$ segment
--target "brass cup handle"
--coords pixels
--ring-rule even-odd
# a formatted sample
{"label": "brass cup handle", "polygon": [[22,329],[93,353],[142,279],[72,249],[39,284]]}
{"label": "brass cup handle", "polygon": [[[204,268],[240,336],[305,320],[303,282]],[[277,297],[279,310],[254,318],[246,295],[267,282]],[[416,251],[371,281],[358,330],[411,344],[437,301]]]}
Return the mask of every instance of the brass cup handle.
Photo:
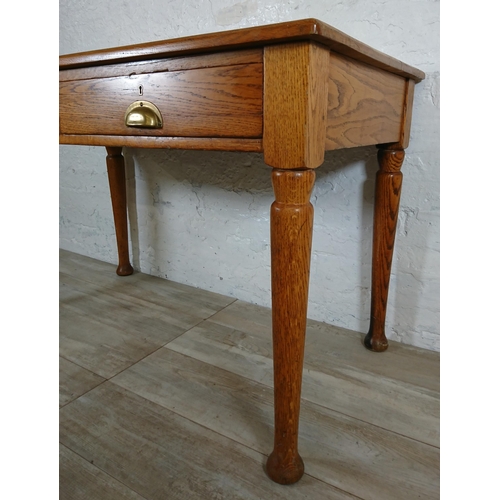
{"label": "brass cup handle", "polygon": [[142,100],[133,102],[127,109],[125,115],[125,124],[127,127],[146,128],[162,128],[162,116],[159,109],[152,103],[147,101]]}

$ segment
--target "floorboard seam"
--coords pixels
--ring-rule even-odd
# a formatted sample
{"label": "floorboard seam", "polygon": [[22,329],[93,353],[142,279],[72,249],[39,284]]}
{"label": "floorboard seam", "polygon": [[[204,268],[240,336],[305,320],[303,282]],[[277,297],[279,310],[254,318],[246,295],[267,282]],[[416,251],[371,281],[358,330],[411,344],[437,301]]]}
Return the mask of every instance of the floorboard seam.
{"label": "floorboard seam", "polygon": [[[250,450],[260,455],[265,459],[268,455],[231,437],[230,437],[185,416],[170,408],[168,408],[155,401],[153,401],[142,394],[139,394],[131,389],[120,386],[122,385],[117,384],[111,380],[108,381],[121,389],[129,392],[137,396],[146,400],[151,403],[159,406],[165,410],[174,414],[181,418],[207,430],[209,432],[213,433]],[[320,478],[307,472],[303,473],[333,489],[360,499],[363,500],[362,498],[348,491],[331,484]],[[270,479],[266,475],[266,478]],[[260,465],[262,465],[261,461]]]}
{"label": "floorboard seam", "polygon": [[205,318],[204,318],[194,325],[190,327],[186,330],[174,338],[171,339],[160,347],[165,347],[172,342],[178,339],[183,335],[187,333],[193,329],[197,327],[204,322],[209,320],[214,316],[224,310],[231,305],[235,303],[238,299],[234,299],[233,301],[220,309],[209,316]]}
{"label": "floorboard seam", "polygon": [[[272,447],[272,434],[275,432],[270,413],[267,413],[274,392],[271,365],[273,359],[267,342],[272,334],[269,324],[262,325],[261,320],[253,318],[258,314],[253,309],[242,309],[241,318],[250,323],[248,335],[255,335],[255,345],[251,345],[255,350],[248,349],[248,353],[257,354],[255,359],[252,356],[251,363],[259,363],[252,366],[253,370],[243,369],[238,356],[246,355],[247,350],[244,346],[237,351],[238,357],[228,359],[223,354],[232,352],[234,337],[241,330],[245,334],[246,329],[240,325],[239,309],[238,303],[245,303],[244,301],[208,290],[198,289],[199,292],[189,292],[189,288],[196,288],[182,283],[135,271],[135,276],[144,275],[145,278],[128,280],[114,276],[109,279],[103,279],[104,285],[99,280],[99,277],[90,280],[93,264],[82,260],[82,265],[78,265],[78,259],[71,259],[68,256],[74,255],[103,264],[103,262],[91,257],[72,253],[66,250],[67,256],[62,253],[63,267],[67,269],[64,271],[59,270],[61,279],[65,277],[81,281],[83,287],[86,282],[93,288],[98,287],[97,293],[109,295],[110,290],[114,290],[121,282],[128,283],[127,291],[132,284],[132,295],[139,292],[133,290],[134,283],[144,284],[149,293],[159,293],[158,290],[167,287],[168,297],[172,297],[177,306],[171,310],[181,310],[180,324],[171,333],[176,334],[172,339],[167,335],[168,341],[163,335],[145,350],[149,352],[134,349],[135,341],[127,348],[131,355],[124,355],[126,367],[117,366],[114,374],[114,370],[110,370],[108,375],[101,375],[94,370],[108,365],[105,363],[97,363],[98,358],[88,358],[87,360],[92,364],[94,370],[88,368],[79,364],[87,359],[79,357],[77,362],[60,354],[60,363],[63,364],[60,373],[62,377],[64,393],[71,397],[73,395],[79,395],[59,406],[60,418],[64,418],[68,411],[70,415],[85,402],[76,403],[72,409],[64,410],[68,406],[86,396],[91,401],[107,388],[98,389],[107,382],[142,399],[141,405],[149,404],[157,405],[158,411],[161,408],[171,413],[171,418],[175,415],[189,428],[188,422],[198,427],[197,434],[204,430],[212,434],[218,450],[222,438],[226,442],[225,446],[251,459],[249,463],[256,463],[261,472],[256,476],[263,485],[272,481],[267,476],[264,464],[267,456],[267,448],[269,444],[269,453]],[[434,421],[439,421],[439,403],[440,403],[439,383],[437,389],[428,389],[433,394],[430,396],[422,391],[408,399],[409,403],[405,407],[406,399],[403,399],[401,403],[403,405],[398,417],[393,414],[391,418],[388,417],[387,409],[392,409],[391,400],[387,399],[389,393],[381,392],[385,399],[382,399],[381,408],[383,409],[375,414],[365,410],[366,408],[374,413],[373,406],[363,406],[373,401],[371,396],[367,396],[362,392],[361,394],[364,400],[353,408],[350,405],[346,405],[343,398],[335,396],[325,399],[322,393],[310,384],[309,388],[312,390],[305,394],[302,389],[301,405],[308,418],[308,426],[316,423],[331,427],[331,421],[336,419],[342,430],[346,426],[347,435],[350,436],[350,426],[367,432],[366,443],[371,445],[372,440],[376,452],[378,450],[378,454],[373,458],[374,467],[386,463],[383,461],[386,456],[392,458],[398,455],[407,459],[411,467],[414,462],[418,464],[412,475],[410,473],[413,469],[410,468],[399,468],[404,474],[408,473],[410,485],[405,484],[405,478],[400,475],[388,476],[390,484],[386,486],[383,471],[376,477],[381,481],[371,485],[366,482],[363,484],[366,479],[371,484],[370,477],[361,475],[360,484],[354,480],[371,455],[353,446],[346,446],[341,442],[351,469],[339,469],[339,474],[333,471],[330,462],[326,462],[320,457],[312,463],[313,473],[305,472],[311,481],[309,484],[321,489],[325,488],[325,496],[343,495],[354,500],[365,500],[372,497],[383,498],[384,496],[377,496],[377,486],[385,492],[387,488],[390,498],[400,498],[393,486],[398,485],[404,492],[406,487],[411,494],[418,494],[418,498],[427,497],[427,494],[421,492],[436,493],[435,473],[439,475],[440,433]],[[242,419],[235,427],[236,431],[231,426],[231,413],[224,414],[227,420],[224,425],[218,424],[213,415],[220,415],[217,405],[205,416],[205,413],[200,413],[204,406],[186,404],[186,405],[174,404],[166,397],[169,381],[159,392],[141,384],[141,381],[148,373],[148,368],[158,369],[157,363],[170,359],[175,368],[188,365],[189,369],[203,371],[207,382],[199,380],[201,389],[213,384],[219,387],[214,387],[215,396],[220,395],[225,390],[225,383],[231,375],[231,384],[234,383],[243,390],[249,391],[255,399],[254,404],[259,400],[258,404],[264,412],[259,420],[263,427],[254,436],[237,431],[251,416],[247,418],[244,412],[241,415]],[[92,469],[88,470],[88,466],[84,466],[87,463],[97,468],[93,472],[93,477],[98,478],[100,474],[97,471],[100,471],[106,475],[100,478],[99,482],[109,483],[110,488],[113,484],[109,483],[109,478],[117,482],[114,484],[114,491],[120,491],[120,484],[128,490],[130,495],[137,494],[141,500],[152,500],[154,493],[145,484],[132,481],[128,475],[121,475],[121,480],[112,475],[118,471],[111,467],[109,472],[101,467],[109,467],[106,460],[100,462],[100,468],[90,460],[93,458],[86,448],[79,447],[78,439],[74,441],[71,432],[61,431],[60,445],[86,462],[80,462],[78,469],[78,484],[85,482]],[[417,373],[417,379],[411,376],[413,372],[406,369],[406,357],[411,361],[421,354],[418,348],[402,345],[402,347],[411,349],[411,352],[396,351],[396,367],[400,366],[405,369],[406,376],[400,381],[389,377],[401,390],[401,394],[406,394],[417,385],[412,384],[421,380],[419,377],[420,371],[418,371],[417,368],[411,368]],[[330,352],[321,351],[321,359],[315,359],[314,368],[304,368],[304,376],[310,369],[313,377],[309,379],[314,383],[316,376],[313,372],[335,377],[328,370],[331,369]],[[371,367],[375,371],[383,366],[383,373],[390,373],[384,363],[389,363],[392,360],[384,361],[383,365],[368,363],[368,368],[362,356],[356,356],[338,369],[357,369],[355,363],[359,363],[369,376]],[[406,421],[404,415],[415,417],[424,427],[420,427],[427,432],[415,433],[408,425],[400,425]],[[408,405],[414,400],[420,401],[417,397],[429,396],[429,410],[425,410],[426,406],[413,406],[413,408],[420,408],[416,416],[411,413],[411,406]],[[317,431],[313,427],[304,439],[303,446],[313,446],[318,441],[313,431]],[[106,266],[93,266],[98,268],[97,273],[106,273],[109,265],[109,272],[114,274],[114,264],[105,262]],[[161,307],[160,300],[159,303],[131,295],[133,301],[136,298],[146,302],[142,306],[149,307],[146,303]],[[92,381],[90,374],[100,378],[96,385],[87,390],[88,385],[85,381]],[[424,374],[429,375],[429,372],[425,370],[428,362],[430,364],[434,359],[421,358],[424,363],[423,367],[419,364],[419,370],[424,368]],[[163,465],[176,464],[177,454],[173,454],[169,460],[163,460]],[[331,332],[316,326],[318,339]],[[67,476],[73,467],[74,463],[79,464],[75,457],[66,464],[69,469],[65,472]],[[226,335],[230,336],[226,345],[225,331],[221,331],[216,327],[224,327],[233,330]],[[325,382],[325,390],[329,391],[337,387],[330,382]],[[139,430],[138,435],[144,434],[143,439],[155,442],[155,439]],[[184,379],[174,378],[172,383],[180,382],[179,388],[184,389]],[[166,351],[159,351],[164,347],[177,356],[183,356],[178,358],[168,355]],[[119,415],[119,409],[113,406],[110,408],[114,416]],[[117,292],[127,301],[128,292]],[[340,355],[346,357],[351,352],[339,350]],[[125,386],[122,386],[120,380],[115,379],[124,373],[123,382]],[[214,402],[209,398],[205,401],[205,408]],[[270,307],[265,307],[267,311],[264,319],[269,319]],[[213,336],[210,335],[209,325],[214,325]],[[406,456],[401,450],[409,450],[413,454]],[[74,375],[74,373],[83,375],[80,382]],[[222,401],[222,405],[232,400],[216,399],[215,401]],[[325,448],[325,452],[333,448],[330,442]],[[206,299],[202,292],[215,295]],[[332,458],[330,452],[325,454],[325,460]],[[404,434],[407,430],[416,436],[412,437]],[[265,359],[265,371],[259,369]],[[138,493],[134,488],[138,488],[144,490],[143,494]],[[386,376],[375,373],[373,375],[376,381],[377,377]],[[104,446],[104,456],[107,456],[108,447]],[[218,314],[222,321],[226,318],[226,323],[217,321]],[[439,351],[436,354],[436,363],[439,363]],[[75,366],[90,373],[84,373],[76,369]],[[73,367],[66,365],[63,360],[74,365]],[[391,421],[398,430],[391,429]],[[382,461],[374,462],[382,454]],[[429,476],[422,476],[423,472],[430,472]],[[79,449],[79,453],[70,447],[75,446]],[[133,488],[123,482],[128,481],[133,485]],[[364,333],[351,332],[363,337]],[[227,407],[240,410],[240,406]],[[154,372],[161,376],[165,371]],[[197,308],[191,304],[195,302],[200,306]],[[171,370],[165,365],[167,375]],[[134,360],[134,355],[140,356],[140,359]],[[231,499],[231,491],[225,491]],[[189,394],[200,395],[201,393],[189,392]],[[326,327],[334,327],[335,326],[324,323]],[[66,484],[69,492],[71,490],[70,484]],[[422,376],[422,385],[427,379]],[[195,383],[198,383],[198,378],[192,378]],[[387,444],[387,456],[386,449],[380,446]],[[168,282],[174,284],[168,289]],[[69,350],[67,353],[73,355],[73,351]],[[81,455],[83,453],[89,457],[88,459]],[[133,369],[138,363],[145,362]],[[351,341],[345,343],[351,347]],[[260,395],[252,391],[261,391]],[[350,492],[351,490],[359,492],[356,494]],[[148,318],[147,313],[141,318]],[[69,446],[63,442],[68,440]],[[205,448],[210,453],[210,447]],[[232,475],[238,478],[238,473]],[[187,291],[180,287],[187,287]],[[308,365],[304,358],[304,365]],[[395,401],[396,408],[400,408]],[[190,327],[191,322],[196,322]],[[315,485],[316,480],[320,485]],[[260,335],[260,341],[256,342]],[[78,354],[78,348],[74,350]],[[374,420],[376,423],[371,422],[370,419]],[[391,496],[393,492],[396,496]],[[266,331],[261,330],[265,327]],[[354,382],[357,378],[353,377]],[[426,387],[417,388],[427,389]],[[363,349],[362,342],[360,346]],[[76,273],[76,277],[72,273]]]}
{"label": "floorboard seam", "polygon": [[[201,320],[197,323],[172,339],[165,343],[161,345],[141,358],[134,362],[130,365],[116,373],[105,379],[108,381],[110,381],[115,377],[120,374],[136,365],[138,363],[142,361],[147,357],[152,355],[161,349],[165,347],[171,342],[175,340],[197,326],[202,323],[216,314],[220,311],[217,311],[211,315],[206,318]],[[221,311],[230,305],[238,299],[234,299],[234,301],[229,304],[221,309]]]}
{"label": "floorboard seam", "polygon": [[132,491],[145,500],[150,500],[146,497],[145,497],[141,494],[108,472],[104,470],[91,461],[88,460],[77,452],[65,444],[61,442],[58,443],[62,446],[63,446],[79,457],[84,460],[91,465],[95,467],[100,471],[124,486],[125,487],[131,491]]}
{"label": "floorboard seam", "polygon": [[81,394],[77,397],[59,407],[59,411],[60,410],[70,404],[84,396],[98,387],[109,380],[110,379],[105,379],[99,383],[95,386]]}
{"label": "floorboard seam", "polygon": [[[353,420],[357,421],[399,436],[439,450],[440,446],[433,445],[409,436],[396,432],[392,430],[362,419],[356,417],[332,408],[320,404],[303,397],[301,397],[301,403],[303,402],[320,407]],[[179,355],[187,357],[196,361],[240,377],[253,383],[261,385],[269,389],[274,390],[274,387],[263,382],[252,379],[238,373],[232,371],[188,355],[172,349],[167,344],[162,346]]]}
{"label": "floorboard seam", "polygon": [[59,354],[59,357],[62,358],[67,361],[97,376],[103,378],[107,378],[100,375],[98,374],[88,368],[83,366],[76,362],[68,358],[61,354]]}

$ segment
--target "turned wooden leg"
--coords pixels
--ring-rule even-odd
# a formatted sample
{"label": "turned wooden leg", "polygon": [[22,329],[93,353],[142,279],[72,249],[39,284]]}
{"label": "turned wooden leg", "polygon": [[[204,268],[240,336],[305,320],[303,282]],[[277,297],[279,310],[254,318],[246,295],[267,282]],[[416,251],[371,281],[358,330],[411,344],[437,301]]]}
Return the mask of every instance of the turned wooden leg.
{"label": "turned wooden leg", "polygon": [[106,161],[115,227],[118,252],[118,265],[116,273],[121,276],[131,275],[134,272],[129,260],[128,238],[127,217],[126,194],[126,184],[124,160],[121,147],[106,147],[107,153]]}
{"label": "turned wooden leg", "polygon": [[315,170],[283,170],[275,169],[271,175],[276,199],[271,208],[271,265],[273,340],[275,424],[274,449],[268,459],[266,468],[270,479],[281,484],[290,484],[299,480],[304,473],[304,464],[298,452],[298,428],[305,338],[313,220],[313,207],[309,201],[315,178]]}
{"label": "turned wooden leg", "polygon": [[403,149],[391,149],[387,146],[379,146],[378,156],[379,168],[376,178],[375,202],[373,236],[371,310],[370,324],[369,331],[364,340],[364,345],[372,351],[381,352],[388,348],[388,343],[385,333],[385,324],[388,294],[392,261],[395,239],[403,175],[400,171],[405,155]]}

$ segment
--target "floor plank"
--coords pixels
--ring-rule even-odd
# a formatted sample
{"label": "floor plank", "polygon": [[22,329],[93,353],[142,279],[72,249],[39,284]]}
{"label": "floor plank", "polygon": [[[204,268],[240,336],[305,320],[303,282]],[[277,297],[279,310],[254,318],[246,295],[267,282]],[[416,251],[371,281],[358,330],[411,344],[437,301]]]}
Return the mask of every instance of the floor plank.
{"label": "floor plank", "polygon": [[273,420],[271,310],[140,273],[118,278],[114,266],[61,250],[60,283],[60,397],[61,481],[63,498],[225,499],[284,498],[392,500],[439,499],[439,354],[391,342],[389,350],[381,354],[368,352],[361,344],[362,334],[312,321],[308,321],[299,441],[307,472],[298,484],[284,487],[269,481],[263,466],[273,444]]}
{"label": "floor plank", "polygon": [[[364,334],[313,320],[308,320],[307,327],[306,347],[311,359],[321,359],[320,365],[328,366],[333,362],[340,362],[347,366],[353,366],[362,367],[367,365],[369,370],[375,375],[393,379],[432,391],[438,392],[440,388],[440,354],[436,352],[391,341],[388,350],[383,353],[375,353],[359,347],[363,340]],[[269,338],[272,333],[272,318],[270,309],[241,301],[236,301],[228,307],[223,309],[210,318],[212,322],[250,334],[262,336]]]}
{"label": "floor plank", "polygon": [[139,297],[131,297],[122,291],[103,287],[60,273],[60,307],[64,309],[71,309],[78,313],[91,315],[108,324],[121,328],[144,332],[145,335],[152,336],[165,341],[171,340],[180,334],[213,314],[213,310],[200,312],[195,303],[184,299],[178,306],[173,299],[165,302],[162,306]]}
{"label": "floor plank", "polygon": [[60,250],[60,273],[97,285],[102,288],[106,288],[110,294],[114,292],[125,296],[150,302],[167,310],[171,308],[177,313],[186,309],[200,320],[209,317],[236,300],[226,296],[137,272],[129,276],[117,276],[115,272],[116,266],[111,264],[63,250]]}
{"label": "floor plank", "polygon": [[60,294],[60,354],[68,360],[105,378],[109,378],[136,362],[235,300],[233,299],[138,273],[128,277],[119,277],[115,274],[113,265],[61,251]]}
{"label": "floor plank", "polygon": [[60,444],[59,465],[60,469],[59,496],[60,500],[87,500],[91,499],[110,500],[145,500],[144,498],[76,454],[64,446]]}
{"label": "floor plank", "polygon": [[105,379],[96,374],[89,371],[61,357],[59,358],[59,405],[61,407],[75,399],[103,382]]}
{"label": "floor plank", "polygon": [[[372,424],[435,446],[439,446],[439,393],[424,386],[423,377],[415,384],[408,381],[406,372],[419,371],[419,356],[400,355],[402,348],[391,356],[367,351],[357,340],[357,335],[332,335],[332,328],[327,329],[310,322],[307,333],[302,390],[302,398]],[[255,323],[245,329],[238,317],[226,321],[234,310],[243,307],[236,302],[168,344],[168,348],[272,387],[273,383],[272,348],[272,335],[270,326],[260,328],[258,320],[264,315],[266,319],[270,315],[267,309],[247,304],[243,305]],[[351,344],[355,345],[359,352],[352,354]],[[226,320],[224,326],[219,319],[223,314]],[[380,359],[385,356],[385,366],[381,366]]]}
{"label": "floor plank", "polygon": [[92,317],[61,309],[59,321],[60,329],[60,355],[78,365],[107,379],[120,372],[161,347],[162,343],[106,324]]}
{"label": "floor plank", "polygon": [[[395,499],[439,498],[439,452],[436,448],[365,423],[306,401],[302,405],[299,444],[308,474],[342,490],[365,499]],[[113,382],[122,387],[220,434],[237,441],[265,455],[271,451],[273,439],[273,392],[271,388],[235,374],[170,350],[168,346],[161,349],[114,378]]]}
{"label": "floor plank", "polygon": [[355,497],[306,475],[299,484],[284,488],[265,477],[263,469],[265,457],[257,452],[134,394],[108,381],[60,410],[61,442],[86,460],[131,489],[150,500],[224,499],[245,500],[270,498],[288,500],[308,498],[347,500]]}

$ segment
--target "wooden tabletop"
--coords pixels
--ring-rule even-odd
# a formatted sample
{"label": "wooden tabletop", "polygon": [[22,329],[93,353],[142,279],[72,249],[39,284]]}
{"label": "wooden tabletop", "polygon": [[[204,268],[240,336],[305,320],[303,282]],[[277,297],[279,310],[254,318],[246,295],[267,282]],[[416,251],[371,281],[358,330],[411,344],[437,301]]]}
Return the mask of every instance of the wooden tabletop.
{"label": "wooden tabletop", "polygon": [[263,46],[280,43],[304,40],[312,40],[328,47],[334,51],[418,82],[426,77],[423,72],[377,50],[316,19],[305,19],[276,24],[212,33],[154,42],[60,56],[60,69],[66,69],[126,62],[184,55]]}

